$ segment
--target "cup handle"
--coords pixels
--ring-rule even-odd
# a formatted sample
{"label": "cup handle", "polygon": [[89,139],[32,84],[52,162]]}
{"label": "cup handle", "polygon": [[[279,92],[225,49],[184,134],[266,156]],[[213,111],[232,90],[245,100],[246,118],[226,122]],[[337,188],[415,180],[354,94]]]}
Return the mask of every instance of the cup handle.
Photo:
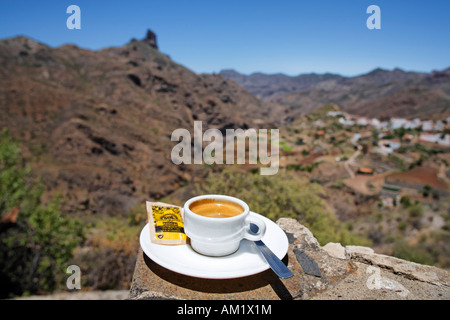
{"label": "cup handle", "polygon": [[[255,241],[262,240],[260,239],[264,236],[266,229],[266,225],[264,221],[260,218],[256,216],[253,212],[250,212],[248,216],[247,216],[245,220],[246,224],[245,229],[244,238],[251,241]],[[259,230],[258,234],[254,234],[250,232],[250,223],[252,223],[258,226]]]}

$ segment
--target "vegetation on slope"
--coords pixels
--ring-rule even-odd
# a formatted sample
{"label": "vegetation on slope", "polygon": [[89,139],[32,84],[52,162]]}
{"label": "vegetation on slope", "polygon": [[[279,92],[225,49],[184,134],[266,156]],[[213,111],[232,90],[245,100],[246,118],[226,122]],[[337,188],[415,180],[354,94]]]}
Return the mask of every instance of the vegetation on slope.
{"label": "vegetation on slope", "polygon": [[43,186],[39,180],[33,179],[30,167],[26,165],[17,144],[6,129],[0,133],[0,211],[1,215],[0,232],[0,276],[2,285],[0,289],[0,295],[36,293],[53,290],[66,276],[65,272],[74,249],[83,239],[84,235],[81,223],[77,220],[70,217],[60,210],[60,201],[57,197],[46,204],[41,203],[41,196],[43,192]]}

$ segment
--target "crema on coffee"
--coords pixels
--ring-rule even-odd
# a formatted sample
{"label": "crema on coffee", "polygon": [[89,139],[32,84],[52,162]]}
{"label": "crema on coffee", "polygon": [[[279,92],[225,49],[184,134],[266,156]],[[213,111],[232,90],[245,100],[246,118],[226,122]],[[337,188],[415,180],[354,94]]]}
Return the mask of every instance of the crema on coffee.
{"label": "crema on coffee", "polygon": [[244,212],[244,209],[239,205],[235,203],[220,200],[210,199],[204,199],[197,201],[193,202],[189,207],[190,210],[196,214],[207,217],[216,218],[226,218],[236,216]]}

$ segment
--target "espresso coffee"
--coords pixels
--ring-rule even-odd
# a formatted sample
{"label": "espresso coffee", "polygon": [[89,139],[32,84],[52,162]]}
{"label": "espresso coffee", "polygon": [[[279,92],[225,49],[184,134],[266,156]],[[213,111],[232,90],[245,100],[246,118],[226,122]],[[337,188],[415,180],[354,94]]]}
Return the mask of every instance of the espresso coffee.
{"label": "espresso coffee", "polygon": [[207,217],[216,218],[226,218],[236,216],[241,214],[245,211],[241,206],[235,203],[220,200],[210,199],[204,199],[193,202],[189,207],[189,209],[196,214]]}
{"label": "espresso coffee", "polygon": [[[266,227],[265,221],[258,217],[256,213],[250,211],[249,206],[243,201],[237,198],[229,196],[217,194],[207,194],[200,196],[194,197],[186,201],[183,207],[184,218],[184,229],[185,233],[189,239],[189,243],[192,249],[200,254],[217,257],[229,255],[235,252],[239,249],[242,239],[246,239],[250,241],[256,241],[261,240],[265,233]],[[258,235],[250,231],[250,224],[256,224],[259,229]]]}

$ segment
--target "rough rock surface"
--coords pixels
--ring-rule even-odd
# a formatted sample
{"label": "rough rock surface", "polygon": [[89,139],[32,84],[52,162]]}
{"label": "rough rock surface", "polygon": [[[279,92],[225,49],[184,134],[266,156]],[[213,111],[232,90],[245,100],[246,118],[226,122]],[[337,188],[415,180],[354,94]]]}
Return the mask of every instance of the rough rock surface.
{"label": "rough rock surface", "polygon": [[[330,243],[322,247],[310,231],[294,219],[282,218],[276,222],[286,232],[290,244],[287,254],[283,260],[295,275],[289,279],[280,279],[270,270],[251,276],[241,278],[224,280],[201,279],[182,275],[163,268],[151,260],[140,250],[138,254],[129,299],[253,299],[257,300],[272,299],[293,299],[297,300],[308,299],[387,299],[391,300],[406,299],[450,299],[450,273],[439,268],[417,264],[396,258],[375,253],[371,248],[356,246],[343,246],[336,243]],[[307,274],[303,267],[301,259],[316,263],[320,271]]]}

